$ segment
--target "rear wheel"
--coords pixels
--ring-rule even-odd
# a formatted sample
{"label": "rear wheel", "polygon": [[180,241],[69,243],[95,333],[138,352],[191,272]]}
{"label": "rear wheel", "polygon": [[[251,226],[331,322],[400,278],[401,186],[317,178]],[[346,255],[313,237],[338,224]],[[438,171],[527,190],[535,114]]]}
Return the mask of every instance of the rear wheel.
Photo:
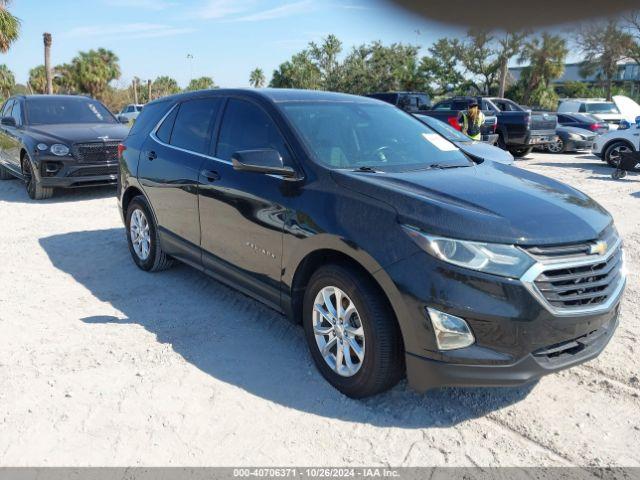
{"label": "rear wheel", "polygon": [[167,255],[162,249],[160,244],[156,225],[147,202],[142,196],[138,196],[131,201],[127,210],[126,219],[126,226],[128,246],[132,257],[137,266],[143,270],[148,271],[160,271],[169,268],[173,263],[173,259]]}
{"label": "rear wheel", "polygon": [[512,153],[513,156],[517,158],[521,158],[527,156],[533,151],[533,147],[523,147],[521,148],[517,148],[509,149],[510,153]]}
{"label": "rear wheel", "polygon": [[41,200],[51,198],[53,194],[53,187],[46,187],[42,186],[41,181],[34,172],[31,161],[27,154],[23,161],[23,171],[25,178],[27,192],[30,198],[36,200]]}
{"label": "rear wheel", "polygon": [[617,167],[623,153],[633,152],[635,150],[628,143],[624,142],[615,142],[608,147],[605,152],[603,157],[608,164],[613,167]]}
{"label": "rear wheel", "polygon": [[507,150],[508,149],[502,133],[499,133],[498,135],[497,146],[502,149],[505,150]]}
{"label": "rear wheel", "polygon": [[559,137],[557,141],[546,145],[546,149],[551,153],[560,154],[560,153],[564,153],[566,150],[566,145],[562,139],[560,138]]}
{"label": "rear wheel", "polygon": [[327,381],[347,396],[360,398],[376,394],[390,388],[398,382],[404,371],[404,361],[401,337],[395,318],[383,295],[369,279],[354,269],[337,265],[326,265],[314,273],[305,292],[303,321],[306,339],[316,366]]}

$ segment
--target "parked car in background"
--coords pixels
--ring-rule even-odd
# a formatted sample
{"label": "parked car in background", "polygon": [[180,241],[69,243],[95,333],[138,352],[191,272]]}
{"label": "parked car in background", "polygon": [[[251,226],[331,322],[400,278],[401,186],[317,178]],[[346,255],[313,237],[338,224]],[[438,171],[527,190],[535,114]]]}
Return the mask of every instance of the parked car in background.
{"label": "parked car in background", "polygon": [[32,199],[43,199],[51,197],[55,187],[76,187],[116,183],[118,169],[117,156],[118,144],[127,136],[128,128],[119,123],[112,113],[99,101],[83,96],[49,95],[19,95],[8,99],[0,111],[0,179],[20,178],[25,181],[28,194]]}
{"label": "parked car in background", "polygon": [[479,142],[475,141],[457,129],[446,123],[433,117],[421,114],[415,114],[416,118],[423,122],[466,153],[470,155],[484,160],[495,161],[507,164],[512,164],[514,160],[513,156],[508,152],[492,145],[496,142]]}
{"label": "parked car in background", "polygon": [[557,116],[559,125],[570,127],[574,127],[588,130],[597,134],[601,134],[609,132],[610,130],[609,124],[590,114],[584,113],[558,113]]}
{"label": "parked car in background", "polygon": [[471,102],[477,102],[485,115],[497,117],[496,133],[498,134],[498,147],[508,151],[515,157],[522,157],[528,155],[536,145],[545,145],[555,140],[555,130],[557,123],[556,115],[545,113],[536,113],[526,110],[511,100],[493,97],[471,96],[458,96],[436,103],[431,110],[423,113],[438,118],[457,118],[459,112],[466,110]]}
{"label": "parked car in background", "polygon": [[147,104],[122,146],[118,199],[133,262],[144,271],[163,270],[176,258],[302,322],[311,357],[326,380],[346,395],[362,398],[391,388],[406,373],[410,385],[420,390],[450,385],[471,386],[519,385],[597,357],[617,329],[620,302],[625,285],[622,245],[611,216],[588,196],[564,184],[510,165],[473,159],[418,119],[382,102],[346,94],[298,90],[219,90],[184,93]]}
{"label": "parked car in background", "polygon": [[640,124],[636,123],[625,129],[615,130],[597,137],[594,143],[592,153],[610,165],[616,167],[622,153],[640,151]]}
{"label": "parked car in background", "polygon": [[620,122],[624,118],[619,109],[614,102],[610,102],[603,99],[569,99],[561,101],[558,107],[558,113],[585,113],[590,114],[603,121],[609,124],[611,129],[617,129]]}
{"label": "parked car in background", "polygon": [[580,128],[559,125],[556,129],[557,140],[541,148],[551,153],[560,153],[586,151],[590,151],[592,148],[597,135],[594,132]]}
{"label": "parked car in background", "polygon": [[425,93],[419,92],[402,91],[404,92],[383,92],[366,95],[368,97],[384,101],[400,108],[410,113],[414,113],[423,112],[430,109],[432,104],[430,97]]}
{"label": "parked car in background", "polygon": [[144,105],[140,104],[129,104],[122,108],[122,109],[118,115],[119,118],[123,118],[128,121],[135,120],[139,115]]}

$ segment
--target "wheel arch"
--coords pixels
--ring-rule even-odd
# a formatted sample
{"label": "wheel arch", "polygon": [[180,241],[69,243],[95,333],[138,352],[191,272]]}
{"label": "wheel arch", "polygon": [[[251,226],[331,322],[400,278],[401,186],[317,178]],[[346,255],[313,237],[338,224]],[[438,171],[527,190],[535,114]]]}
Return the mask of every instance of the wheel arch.
{"label": "wheel arch", "polygon": [[604,157],[605,156],[606,156],[608,149],[613,145],[617,143],[622,143],[628,145],[632,150],[633,151],[637,151],[636,147],[634,146],[632,142],[624,138],[615,138],[606,143],[603,147],[601,151]]}
{"label": "wheel arch", "polygon": [[137,196],[142,196],[146,198],[143,191],[136,186],[130,185],[125,191],[122,196],[122,209],[123,215],[126,215],[130,202]]}
{"label": "wheel arch", "polygon": [[407,337],[410,333],[412,327],[404,322],[407,316],[404,312],[404,308],[400,298],[400,293],[396,288],[392,280],[381,267],[375,268],[364,266],[369,262],[364,262],[341,250],[330,248],[320,248],[307,253],[298,264],[292,278],[290,294],[290,304],[285,306],[285,311],[293,322],[298,323],[302,322],[304,294],[313,273],[322,266],[332,263],[340,265],[346,265],[363,274],[379,292],[389,307],[394,316],[394,320],[398,326],[403,343],[404,350]]}

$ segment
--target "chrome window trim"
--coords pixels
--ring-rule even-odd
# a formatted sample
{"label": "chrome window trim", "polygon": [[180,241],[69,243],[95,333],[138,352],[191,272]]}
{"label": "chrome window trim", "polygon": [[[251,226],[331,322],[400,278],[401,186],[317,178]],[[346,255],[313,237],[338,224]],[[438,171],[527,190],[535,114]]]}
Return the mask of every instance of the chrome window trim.
{"label": "chrome window trim", "polygon": [[535,281],[539,275],[546,271],[567,268],[573,268],[597,264],[607,261],[615,254],[621,246],[622,241],[619,236],[616,241],[605,254],[593,257],[573,260],[554,260],[543,262],[538,261],[525,272],[520,279],[524,286],[534,297],[541,304],[553,315],[567,317],[603,313],[609,311],[614,304],[618,302],[626,283],[626,274],[624,262],[624,255],[622,256],[620,270],[620,278],[616,287],[607,300],[607,301],[596,306],[575,308],[560,308],[552,306],[536,286]]}
{"label": "chrome window trim", "polygon": [[170,109],[167,112],[160,120],[152,130],[149,136],[157,143],[165,147],[178,151],[195,155],[208,159],[213,160],[230,165],[232,165],[232,162],[214,157],[209,155],[174,146],[175,145],[168,144],[159,139],[156,134],[158,130],[162,124],[166,119],[175,109],[179,107],[180,103],[179,101]]}

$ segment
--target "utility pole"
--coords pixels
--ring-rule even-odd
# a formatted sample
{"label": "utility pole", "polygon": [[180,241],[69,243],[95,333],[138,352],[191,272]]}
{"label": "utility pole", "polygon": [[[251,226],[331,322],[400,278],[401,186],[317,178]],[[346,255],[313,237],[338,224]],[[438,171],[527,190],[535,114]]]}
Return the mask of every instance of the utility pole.
{"label": "utility pole", "polygon": [[188,53],[186,57],[189,63],[190,69],[190,77],[189,81],[193,80],[193,61],[194,57],[192,54]]}
{"label": "utility pole", "polygon": [[46,77],[46,93],[50,95],[53,93],[52,76],[50,56],[51,47],[52,43],[52,35],[49,33],[43,33],[44,49],[44,58]]}
{"label": "utility pole", "polygon": [[150,102],[152,101],[151,94],[151,81],[149,78],[147,81],[148,100]]}
{"label": "utility pole", "polygon": [[138,105],[138,90],[137,83],[138,79],[134,77],[132,81],[132,84],[134,96],[134,104]]}

